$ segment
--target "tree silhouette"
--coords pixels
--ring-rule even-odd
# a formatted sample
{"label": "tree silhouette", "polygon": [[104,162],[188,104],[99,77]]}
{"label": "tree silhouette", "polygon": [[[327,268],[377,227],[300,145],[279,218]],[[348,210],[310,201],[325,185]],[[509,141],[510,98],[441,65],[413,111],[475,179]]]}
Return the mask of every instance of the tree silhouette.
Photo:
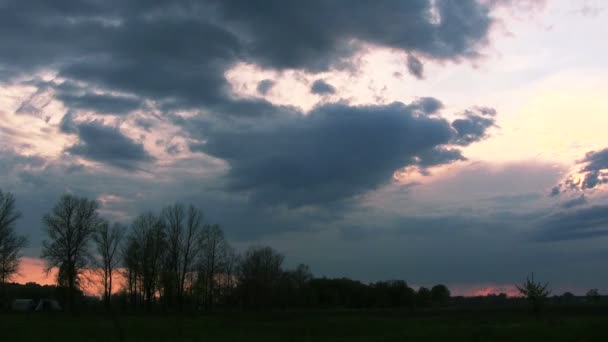
{"label": "tree silhouette", "polygon": [[222,260],[223,250],[227,247],[227,243],[224,237],[224,233],[219,225],[216,224],[212,225],[206,225],[203,229],[200,244],[201,256],[199,264],[199,287],[202,287],[205,307],[209,311],[215,302],[216,286],[217,277],[222,271]]}
{"label": "tree silhouette", "polygon": [[598,289],[589,289],[591,290],[587,291],[586,296],[587,300],[592,303],[597,303],[600,301],[601,297]]}
{"label": "tree silhouette", "polygon": [[271,304],[274,292],[282,275],[282,265],[284,258],[283,256],[270,247],[252,247],[245,252],[242,258],[239,268],[238,282],[244,304],[248,306],[258,307]]}
{"label": "tree silhouette", "polygon": [[0,190],[0,308],[4,305],[5,283],[17,272],[21,257],[21,250],[27,245],[27,239],[23,236],[17,235],[15,229],[15,222],[21,217],[21,213],[16,209],[15,198],[13,194],[9,192],[5,193]]}
{"label": "tree silhouette", "polygon": [[113,276],[120,261],[118,254],[118,249],[121,243],[125,233],[125,228],[119,224],[114,224],[110,229],[110,225],[106,222],[103,222],[93,236],[96,243],[99,260],[97,265],[101,272],[104,291],[103,297],[106,307],[110,308],[113,283]]}
{"label": "tree silhouette", "polygon": [[176,297],[180,312],[183,308],[184,295],[186,291],[186,281],[188,274],[193,272],[194,264],[201,250],[197,246],[201,238],[201,232],[203,225],[203,216],[202,211],[192,206],[187,209],[181,204],[175,204],[164,209],[162,213],[162,217],[166,231],[167,244],[166,265],[168,274],[165,291],[165,295],[171,305],[172,297]]}
{"label": "tree silhouette", "polygon": [[443,306],[447,304],[449,300],[451,295],[449,290],[445,285],[439,284],[440,285],[436,285],[431,288],[431,295],[433,303]]}
{"label": "tree silhouette", "polygon": [[48,239],[43,241],[42,258],[46,259],[47,264],[46,268],[47,272],[54,268],[58,268],[58,284],[67,288],[67,306],[69,310],[74,310],[74,298],[76,293],[80,288],[83,271],[91,265],[92,261],[89,244],[92,237],[98,229],[106,222],[98,216],[98,202],[85,198],[67,194],[62,196],[50,213],[44,216],[43,221]]}
{"label": "tree silhouette", "polygon": [[166,242],[165,231],[162,220],[151,212],[139,215],[133,222],[131,235],[129,238],[129,245],[132,249],[129,253],[129,257],[133,257],[133,260],[136,264],[134,269],[138,271],[137,277],[146,307],[146,310],[150,311],[157,292],[159,289],[159,282],[163,267],[164,258],[166,251]]}
{"label": "tree silhouette", "polygon": [[548,283],[543,284],[539,282],[535,281],[533,272],[521,285],[516,285],[516,287],[520,293],[527,299],[532,306],[533,310],[536,314],[540,314],[542,308],[548,296],[551,292],[548,288]]}

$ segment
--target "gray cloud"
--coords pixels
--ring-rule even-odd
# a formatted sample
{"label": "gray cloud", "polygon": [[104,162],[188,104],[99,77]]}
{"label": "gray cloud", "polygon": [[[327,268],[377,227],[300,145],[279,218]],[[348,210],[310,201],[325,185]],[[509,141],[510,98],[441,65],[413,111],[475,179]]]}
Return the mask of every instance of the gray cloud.
{"label": "gray cloud", "polygon": [[153,159],[144,148],[142,144],[134,141],[125,135],[117,128],[105,125],[98,121],[89,121],[77,125],[77,133],[79,138],[79,142],[64,151],[91,160],[130,170],[137,169],[142,163],[152,161]]}
{"label": "gray cloud", "polygon": [[562,207],[566,209],[569,209],[578,206],[584,205],[588,203],[587,198],[583,195],[573,199],[568,200],[561,204]]}
{"label": "gray cloud", "polygon": [[[250,192],[255,200],[272,204],[285,203],[295,206],[317,204],[346,199],[376,188],[390,181],[394,172],[406,166],[416,166],[422,169],[464,159],[460,151],[446,146],[460,142],[461,132],[454,130],[447,120],[431,116],[442,105],[436,100],[425,98],[408,105],[398,103],[382,106],[351,106],[340,104],[332,104],[318,107],[306,115],[297,113],[280,115],[270,122],[245,127],[218,125],[208,121],[195,122],[190,120],[183,123],[194,137],[198,137],[206,143],[192,143],[189,148],[227,161],[230,165],[229,182],[231,189]],[[484,131],[479,131],[480,136],[485,136]]]}
{"label": "gray cloud", "polygon": [[[266,1],[262,4],[253,4],[248,1],[223,1],[209,0],[198,2],[185,1],[159,2],[125,1],[81,2],[77,4],[63,0],[54,1],[52,5],[36,0],[8,2],[0,14],[0,39],[4,44],[0,64],[1,76],[10,77],[43,69],[56,69],[60,76],[69,80],[86,82],[89,86],[132,94],[140,98],[152,98],[169,108],[182,107],[214,106],[231,101],[224,73],[229,67],[240,61],[254,62],[275,69],[298,69],[324,71],[347,64],[347,59],[360,50],[361,43],[383,46],[444,60],[477,57],[479,48],[485,43],[492,20],[488,7],[473,0],[464,0],[460,2],[419,0],[405,2],[390,0],[380,5],[365,1],[309,1],[297,4],[288,4],[281,1]],[[89,95],[82,98],[64,98],[78,106],[110,106],[103,111],[127,110],[136,106],[121,99],[98,98]]]}
{"label": "gray cloud", "polygon": [[419,79],[423,79],[424,77],[424,66],[420,60],[415,56],[410,54],[407,58],[407,66],[409,73]]}
{"label": "gray cloud", "polygon": [[73,112],[69,111],[62,117],[62,118],[59,124],[59,128],[60,132],[68,134],[74,134],[78,133],[78,128],[75,122],[74,121],[74,116]]}
{"label": "gray cloud", "polygon": [[595,205],[597,206],[586,207],[573,210],[561,211],[555,214],[551,215],[540,221],[539,225],[540,229],[535,238],[539,241],[551,241],[574,240],[593,238],[608,235],[608,206],[602,205]]}
{"label": "gray cloud", "polygon": [[585,174],[581,187],[584,189],[588,189],[593,188],[600,184],[606,183],[608,179],[606,175],[608,172],[608,148],[598,151],[588,152],[580,163],[587,163],[580,171]]}
{"label": "gray cloud", "polygon": [[330,84],[323,80],[319,79],[314,82],[311,87],[311,93],[319,95],[331,94],[335,94],[336,93],[336,89]]}
{"label": "gray cloud", "polygon": [[[323,1],[315,0],[295,4],[278,1],[266,1],[262,4],[256,4],[246,1],[211,1],[217,6],[218,12],[228,23],[241,32],[248,32],[250,40],[246,47],[247,55],[258,64],[280,69],[304,69],[316,71],[326,70],[342,62],[358,50],[358,43],[363,42],[410,51],[415,51],[441,59],[476,56],[479,43],[483,42],[491,23],[488,8],[475,1],[436,1],[436,8],[432,7],[432,1],[424,0],[406,1],[384,1],[381,6],[365,1]],[[433,10],[437,15],[433,19]]]}
{"label": "gray cloud", "polygon": [[585,154],[585,157],[577,161],[579,168],[577,171],[578,175],[571,175],[553,188],[551,195],[556,196],[564,192],[582,190],[582,191],[591,190],[608,182],[608,148],[598,151],[591,151]]}
{"label": "gray cloud", "polygon": [[256,89],[259,94],[265,95],[270,91],[275,84],[275,81],[269,79],[265,79],[261,81],[258,84]]}
{"label": "gray cloud", "polygon": [[90,110],[100,114],[110,114],[123,115],[142,107],[142,102],[136,98],[123,96],[115,96],[106,94],[86,93],[78,95],[74,94],[63,93],[56,97],[60,100],[68,107],[72,109]]}
{"label": "gray cloud", "polygon": [[463,114],[465,118],[455,120],[452,124],[453,128],[457,131],[457,136],[454,141],[455,144],[466,146],[474,142],[484,139],[486,136],[487,129],[495,125],[495,121],[494,117],[496,113],[493,108],[478,107],[465,111]]}

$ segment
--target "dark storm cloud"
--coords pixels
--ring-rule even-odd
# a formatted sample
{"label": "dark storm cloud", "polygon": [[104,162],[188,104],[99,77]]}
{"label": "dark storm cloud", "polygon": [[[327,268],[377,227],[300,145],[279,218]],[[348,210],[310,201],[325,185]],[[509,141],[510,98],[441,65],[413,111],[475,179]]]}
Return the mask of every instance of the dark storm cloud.
{"label": "dark storm cloud", "polygon": [[130,170],[139,168],[141,163],[152,161],[153,159],[144,148],[142,144],[137,142],[126,136],[117,128],[105,125],[97,120],[83,123],[77,125],[77,133],[79,138],[79,142],[72,146],[66,149],[66,152],[91,160]]}
{"label": "dark storm cloud", "polygon": [[[281,1],[265,1],[261,3],[246,1],[184,1],[160,2],[134,1],[57,1],[16,0],[5,2],[0,9],[0,39],[3,43],[3,52],[0,56],[0,74],[8,77],[43,69],[57,70],[61,77],[109,90],[125,92],[140,97],[153,99],[174,107],[211,106],[231,100],[224,72],[238,61],[254,62],[275,69],[300,69],[322,71],[345,64],[344,60],[358,51],[361,43],[394,48],[436,59],[458,59],[478,56],[478,47],[485,42],[492,20],[486,6],[472,0],[454,2],[442,0],[384,1],[381,5],[366,1],[311,1],[292,3]],[[76,103],[88,103],[86,98]]]}
{"label": "dark storm cloud", "polygon": [[462,115],[466,118],[454,120],[452,126],[457,132],[457,136],[453,143],[463,146],[471,145],[471,143],[479,141],[485,138],[487,129],[495,125],[495,110],[491,108],[480,107],[468,110]]}
{"label": "dark storm cloud", "polygon": [[240,128],[231,126],[216,126],[212,123],[203,121],[194,127],[189,120],[186,127],[195,135],[200,132],[205,132],[199,137],[206,142],[192,143],[189,148],[227,161],[230,165],[229,180],[231,189],[251,192],[256,201],[274,204],[285,203],[293,206],[325,203],[352,197],[383,185],[390,181],[394,172],[406,166],[416,166],[422,169],[465,159],[459,150],[445,146],[461,140],[460,133],[454,130],[447,120],[429,115],[441,107],[437,100],[425,98],[408,105],[397,102],[389,105],[377,106],[350,106],[342,104],[332,104],[318,107],[306,115],[297,114],[285,115],[268,123]]}
{"label": "dark storm cloud", "polygon": [[417,161],[416,165],[420,166],[423,170],[430,167],[446,164],[456,161],[461,161],[466,160],[461,151],[457,149],[453,149],[442,147],[435,147],[433,149],[419,153],[417,156]]}
{"label": "dark storm cloud", "polygon": [[352,0],[325,1],[317,0],[293,3],[275,0],[258,3],[247,1],[214,1],[220,14],[224,20],[249,38],[246,47],[247,54],[255,62],[272,68],[287,69],[291,68],[318,71],[326,70],[339,63],[357,51],[359,42],[417,52],[442,59],[476,56],[479,43],[483,42],[491,23],[487,8],[476,1],[441,1],[417,0],[409,1],[387,0],[380,4],[368,1]]}
{"label": "dark storm cloud", "polygon": [[276,83],[272,80],[268,79],[261,80],[258,84],[256,89],[259,94],[266,95],[272,88],[275,84]]}
{"label": "dark storm cloud", "polygon": [[540,221],[540,231],[536,236],[536,240],[541,241],[550,241],[571,240],[586,239],[608,235],[608,206],[602,205],[599,205],[572,210],[559,212]]}
{"label": "dark storm cloud", "polygon": [[335,94],[336,93],[336,89],[330,84],[323,80],[319,79],[314,82],[311,87],[311,93],[319,95],[331,94]]}
{"label": "dark storm cloud", "polygon": [[63,93],[57,96],[58,99],[62,101],[64,105],[72,109],[89,110],[93,111],[99,114],[110,114],[123,115],[142,107],[142,103],[138,98],[123,96],[115,96],[106,94],[86,93],[80,95]]}
{"label": "dark storm cloud", "polygon": [[419,79],[423,79],[424,77],[424,66],[420,60],[416,57],[415,56],[410,54],[407,58],[407,65],[409,73]]}

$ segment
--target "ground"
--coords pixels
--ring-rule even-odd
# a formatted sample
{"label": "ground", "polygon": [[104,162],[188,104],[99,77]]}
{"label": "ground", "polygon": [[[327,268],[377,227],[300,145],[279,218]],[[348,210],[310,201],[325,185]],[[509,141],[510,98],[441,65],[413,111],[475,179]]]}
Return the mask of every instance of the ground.
{"label": "ground", "polygon": [[393,311],[314,311],[299,312],[227,313],[199,316],[143,315],[120,315],[114,321],[110,316],[99,314],[66,315],[30,314],[0,314],[1,341],[55,341],[59,342],[80,341],[120,341],[116,323],[122,328],[123,341],[353,341],[565,341],[608,341],[608,311],[546,313],[541,319],[524,312],[481,310],[476,312],[452,310],[446,313]]}

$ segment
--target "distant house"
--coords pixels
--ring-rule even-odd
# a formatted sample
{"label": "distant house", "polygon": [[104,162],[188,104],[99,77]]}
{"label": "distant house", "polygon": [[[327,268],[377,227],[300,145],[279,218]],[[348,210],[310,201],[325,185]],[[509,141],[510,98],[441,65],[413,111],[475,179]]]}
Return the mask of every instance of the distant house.
{"label": "distant house", "polygon": [[58,302],[56,300],[52,299],[41,299],[35,309],[36,312],[54,312],[61,311],[62,309]]}
{"label": "distant house", "polygon": [[34,300],[30,299],[16,299],[12,302],[11,306],[11,310],[15,312],[31,312],[35,310],[36,308],[36,304]]}

